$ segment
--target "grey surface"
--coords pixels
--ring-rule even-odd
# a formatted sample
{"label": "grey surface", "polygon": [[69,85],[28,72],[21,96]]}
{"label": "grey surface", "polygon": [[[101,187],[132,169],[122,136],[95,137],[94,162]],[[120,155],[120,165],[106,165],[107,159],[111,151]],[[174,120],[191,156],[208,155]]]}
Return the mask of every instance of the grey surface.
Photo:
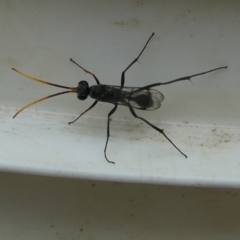
{"label": "grey surface", "polygon": [[[102,84],[120,85],[121,73],[140,52],[152,32],[156,33],[139,60],[140,64],[136,64],[126,72],[126,86],[142,86],[158,82],[166,81],[227,65],[230,68],[192,79],[193,84],[186,81],[156,88],[165,95],[165,99],[160,110],[140,114],[151,120],[174,122],[186,122],[200,124],[215,124],[233,126],[239,125],[240,112],[238,103],[240,99],[239,90],[240,86],[239,75],[240,50],[239,43],[240,1],[192,0],[157,1],[159,0],[137,1],[60,1],[54,0],[50,1],[27,0],[23,1],[0,1],[0,31],[1,35],[0,48],[0,58],[1,86],[0,90],[1,104],[19,108],[30,101],[62,90],[32,82],[19,75],[10,69],[13,67],[34,76],[59,84],[76,87],[79,81],[85,79],[91,84],[95,84],[95,80],[69,61],[71,57],[82,66],[96,74]],[[62,112],[77,115],[91,105],[93,101],[89,99],[80,102],[74,94],[54,98],[31,107],[33,109]],[[104,103],[96,106],[88,115],[93,116],[106,117],[112,106]],[[122,107],[113,115],[113,119],[133,118],[127,109]]]}
{"label": "grey surface", "polygon": [[240,190],[192,188],[182,187],[171,187],[147,185],[111,183],[102,182],[84,181],[73,179],[65,179],[15,174],[0,173],[0,238],[7,240],[30,240],[76,239],[178,239],[209,239],[213,240],[232,239],[238,239],[240,232]]}

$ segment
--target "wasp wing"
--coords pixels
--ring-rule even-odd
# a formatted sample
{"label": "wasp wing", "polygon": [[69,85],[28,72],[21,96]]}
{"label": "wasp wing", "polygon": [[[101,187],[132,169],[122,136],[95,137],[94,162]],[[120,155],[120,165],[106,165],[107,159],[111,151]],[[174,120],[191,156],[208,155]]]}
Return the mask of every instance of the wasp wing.
{"label": "wasp wing", "polygon": [[143,90],[139,88],[133,88],[128,98],[128,101],[133,108],[143,110],[155,110],[161,107],[161,103],[164,99],[164,95],[160,92],[154,89],[151,89]]}
{"label": "wasp wing", "polygon": [[108,93],[109,93],[107,98],[101,100],[106,102],[115,103],[120,105],[127,106],[128,106],[129,103],[133,108],[141,110],[155,110],[161,107],[161,103],[164,99],[164,95],[160,92],[154,89],[145,89],[133,87],[123,87],[122,90],[120,86],[104,85],[103,86]]}

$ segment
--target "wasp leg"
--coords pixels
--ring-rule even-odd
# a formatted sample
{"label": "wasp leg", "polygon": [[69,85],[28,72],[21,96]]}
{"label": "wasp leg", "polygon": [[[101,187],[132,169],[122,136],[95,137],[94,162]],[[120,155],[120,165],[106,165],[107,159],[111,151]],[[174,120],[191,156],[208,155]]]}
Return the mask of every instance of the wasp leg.
{"label": "wasp leg", "polygon": [[154,129],[164,135],[164,136],[178,151],[187,158],[187,155],[186,155],[171,141],[164,132],[163,129],[161,129],[155,126],[143,118],[138,116],[135,112],[131,105],[128,105],[130,110],[130,111],[134,117],[140,119],[146,123]]}
{"label": "wasp leg", "polygon": [[92,105],[78,116],[74,121],[68,122],[68,124],[71,124],[75,122],[83,115],[91,109],[96,105],[98,101],[95,101]]}
{"label": "wasp leg", "polygon": [[133,64],[137,62],[143,52],[151,39],[153,37],[154,33],[152,33],[152,34],[149,38],[142,50],[136,59],[131,62],[126,69],[122,72],[121,79],[121,88],[123,88],[125,81],[125,73]]}
{"label": "wasp leg", "polygon": [[166,82],[161,83],[157,83],[149,85],[139,88],[138,89],[137,91],[140,91],[149,89],[157,86],[170,84],[176,82],[180,81],[189,80],[189,82],[191,78],[202,75],[206,74],[210,72],[217,71],[215,70],[224,69],[228,67],[226,66],[217,68],[207,71],[192,75],[186,76],[187,77],[182,77],[177,79]]}
{"label": "wasp leg", "polygon": [[114,163],[116,162],[109,161],[106,154],[107,147],[110,134],[110,117],[116,110],[118,106],[116,103],[114,107],[109,113],[108,116],[107,131],[107,138],[104,151],[105,157],[106,160],[110,163],[116,164]]}
{"label": "wasp leg", "polygon": [[81,66],[72,59],[69,60],[72,62],[82,69],[84,72],[89,74],[92,75],[95,80],[96,80],[97,84],[100,84],[100,82],[96,76],[91,72],[87,70]]}

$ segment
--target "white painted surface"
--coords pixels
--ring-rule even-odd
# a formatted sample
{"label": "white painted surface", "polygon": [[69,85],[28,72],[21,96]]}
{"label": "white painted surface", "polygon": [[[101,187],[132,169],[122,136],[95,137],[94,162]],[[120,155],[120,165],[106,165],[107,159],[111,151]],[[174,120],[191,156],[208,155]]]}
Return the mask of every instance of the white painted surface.
{"label": "white painted surface", "polygon": [[2,162],[0,166],[2,170],[72,177],[113,181],[158,183],[165,184],[224,186],[240,187],[240,162],[239,157],[240,151],[238,147],[240,139],[239,128],[232,127],[179,124],[161,124],[168,136],[188,155],[187,159],[176,150],[158,133],[154,131],[143,123],[139,122],[119,121],[115,120],[111,122],[112,129],[107,153],[110,160],[115,161],[115,165],[107,163],[103,154],[106,138],[106,119],[87,118],[83,117],[78,123],[71,125],[66,124],[74,116],[39,112],[27,111],[18,118],[11,120],[14,112],[2,109],[1,114],[3,118],[1,126],[1,144],[2,148],[1,155]]}
{"label": "white painted surface", "polygon": [[[115,1],[9,1],[1,3],[0,12],[1,19],[0,24],[1,38],[0,42],[1,102],[1,143],[0,164],[2,170],[96,179],[192,185],[239,186],[240,180],[239,142],[240,96],[240,72],[239,63],[240,49],[239,45],[240,3],[235,1]],[[94,84],[94,80],[68,61],[71,57],[89,70],[95,73],[102,83],[119,85],[121,73],[140,51],[152,32],[156,34],[140,59],[140,65],[136,64],[126,75],[126,85],[141,86],[156,82],[165,81],[227,65],[228,69],[212,73],[192,80],[193,84],[187,82],[175,84],[159,88],[166,97],[160,110],[140,114],[163,128],[169,136],[190,158],[185,159],[161,136],[144,125],[134,121],[126,108],[119,108],[111,123],[111,137],[108,149],[109,158],[116,162],[115,166],[106,163],[103,156],[106,132],[106,117],[112,106],[105,104],[100,104],[87,115],[91,118],[85,118],[70,127],[66,123],[89,106],[92,100],[81,102],[73,95],[59,97],[31,107],[45,112],[26,111],[13,121],[10,117],[15,113],[12,108],[18,108],[35,99],[59,90],[30,81],[10,70],[14,67],[34,76],[60,84],[75,86],[79,80],[85,79]]]}

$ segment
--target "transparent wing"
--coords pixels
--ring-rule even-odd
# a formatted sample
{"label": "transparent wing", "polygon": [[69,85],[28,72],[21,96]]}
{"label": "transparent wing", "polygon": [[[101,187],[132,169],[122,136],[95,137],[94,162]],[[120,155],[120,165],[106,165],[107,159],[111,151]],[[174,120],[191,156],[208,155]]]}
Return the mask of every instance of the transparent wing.
{"label": "transparent wing", "polygon": [[160,92],[154,89],[151,89],[138,91],[138,88],[133,88],[128,98],[128,101],[133,108],[143,110],[153,110],[157,109],[161,107],[161,103],[164,99],[164,95]]}

